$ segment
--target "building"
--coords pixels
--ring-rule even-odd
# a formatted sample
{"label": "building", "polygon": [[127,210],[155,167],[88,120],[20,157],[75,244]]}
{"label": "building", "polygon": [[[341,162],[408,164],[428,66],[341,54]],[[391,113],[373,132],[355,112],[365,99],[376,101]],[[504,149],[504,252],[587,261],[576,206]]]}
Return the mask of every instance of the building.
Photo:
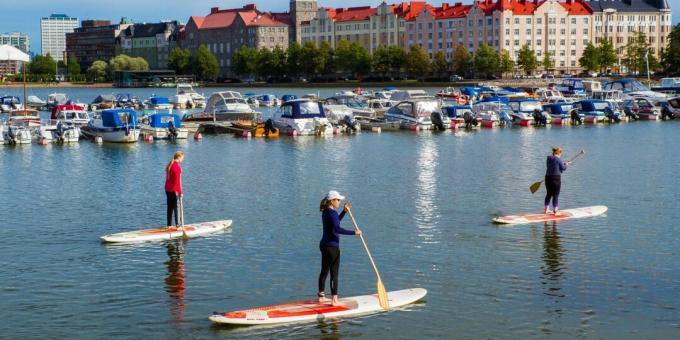
{"label": "building", "polygon": [[42,55],[46,55],[48,54],[58,61],[64,61],[64,52],[66,49],[66,34],[73,32],[76,27],[78,27],[78,18],[68,16],[64,14],[53,14],[48,17],[42,17],[40,22]]}
{"label": "building", "polygon": [[623,47],[630,42],[636,35],[638,31],[645,34],[651,46],[651,50],[658,58],[667,44],[666,39],[672,28],[671,10],[667,0],[619,0],[615,1],[591,0],[587,3],[593,8],[592,29],[594,33],[594,42],[598,43],[606,39],[613,44],[619,56],[624,56],[626,52]]}
{"label": "building", "polygon": [[290,20],[291,24],[289,28],[289,41],[291,42],[295,41],[301,44],[302,40],[302,36],[301,27],[303,22],[307,22],[314,19],[316,17],[318,9],[318,5],[316,0],[290,0],[290,14],[291,18]]}
{"label": "building", "polygon": [[0,34],[0,45],[10,45],[15,47],[21,50],[26,53],[30,53],[30,39],[28,35],[23,33],[16,32],[12,33],[8,33]]}
{"label": "building", "polygon": [[303,22],[301,26],[303,43],[312,42],[317,45],[326,40],[334,49],[340,40],[359,43],[371,53],[380,46],[397,46],[404,47],[405,22],[412,19],[424,8],[429,6],[425,2],[413,1],[409,3],[392,4],[382,3],[376,8],[368,6],[345,8],[320,8],[315,18],[309,21]]}
{"label": "building", "polygon": [[82,70],[87,69],[95,60],[102,60],[107,62],[116,55],[116,41],[122,31],[132,24],[123,19],[120,24],[113,24],[108,20],[83,20],[81,27],[76,28],[73,32],[66,35],[66,53],[69,58],[76,58]]}
{"label": "building", "polygon": [[124,30],[120,34],[116,40],[116,55],[123,54],[133,57],[143,57],[148,63],[150,69],[168,69],[168,59],[171,52],[177,45],[177,38],[180,27],[176,20],[158,23],[146,23],[130,25]]}
{"label": "building", "polygon": [[225,77],[232,77],[231,62],[233,53],[243,46],[259,49],[265,48],[272,49],[276,47],[287,49],[289,42],[289,30],[291,23],[291,17],[289,13],[260,12],[253,3],[236,9],[226,9],[212,8],[209,14],[205,16],[191,16],[182,34],[181,46],[195,53],[200,45],[205,45],[217,58],[220,68],[220,76]]}

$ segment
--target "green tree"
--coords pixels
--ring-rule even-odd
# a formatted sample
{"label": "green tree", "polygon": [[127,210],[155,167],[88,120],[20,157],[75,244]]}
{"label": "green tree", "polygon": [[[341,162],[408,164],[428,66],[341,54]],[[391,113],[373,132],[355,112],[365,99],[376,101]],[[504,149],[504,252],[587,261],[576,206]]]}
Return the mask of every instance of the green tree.
{"label": "green tree", "polygon": [[100,82],[106,80],[107,74],[108,64],[104,61],[98,60],[93,62],[87,70],[88,75],[92,81],[96,82]]}
{"label": "green tree", "polygon": [[365,76],[368,75],[371,71],[372,58],[369,52],[362,46],[358,43],[355,42],[350,45],[351,65],[351,71],[357,79],[361,79]]}
{"label": "green tree", "polygon": [[200,80],[212,80],[216,79],[220,72],[220,68],[218,62],[216,58],[205,45],[201,44],[196,52],[194,64],[196,72]]}
{"label": "green tree", "polygon": [[273,53],[267,48],[263,48],[257,51],[256,73],[259,77],[266,80],[274,71],[274,66]]}
{"label": "green tree", "polygon": [[458,75],[462,76],[466,76],[470,74],[470,70],[472,63],[473,57],[463,45],[457,45],[453,55],[452,62],[452,67],[454,72]]}
{"label": "green tree", "polygon": [[391,68],[391,63],[389,51],[387,48],[381,45],[373,52],[373,71],[382,77],[384,77],[390,72]]}
{"label": "green tree", "polygon": [[45,56],[41,56],[39,55],[33,58],[33,60],[28,64],[27,69],[31,75],[43,75],[51,77],[55,77],[57,64],[55,60],[48,54]]}
{"label": "green tree", "polygon": [[278,80],[282,78],[286,74],[287,66],[287,53],[281,47],[277,46],[272,50],[272,76]]}
{"label": "green tree", "polygon": [[501,58],[499,67],[501,75],[502,78],[505,73],[509,73],[513,72],[515,64],[514,63],[510,56],[509,52],[507,50],[503,49],[501,51]]}
{"label": "green tree", "polygon": [[409,53],[408,51],[405,62],[405,67],[407,72],[410,76],[415,77],[421,78],[429,73],[430,67],[430,62],[429,58],[427,54],[422,48],[419,44],[415,44],[410,47]]}
{"label": "green tree", "polygon": [[434,56],[432,63],[432,73],[435,78],[443,78],[448,76],[449,68],[449,64],[447,60],[443,51],[438,51]]}
{"label": "green tree", "polygon": [[300,60],[301,60],[302,48],[300,44],[294,41],[289,46],[287,52],[287,60],[286,58],[287,66],[287,73],[289,77],[295,78],[299,76],[301,67]]}
{"label": "green tree", "polygon": [[352,55],[351,44],[345,39],[341,39],[336,45],[335,51],[336,61],[336,67],[339,72],[346,73],[352,73],[353,61],[354,56]]}
{"label": "green tree", "polygon": [[626,54],[625,58],[623,60],[623,64],[627,67],[629,72],[636,73],[647,73],[647,64],[649,64],[649,70],[653,71],[658,69],[660,65],[654,54],[651,50],[645,34],[641,32],[637,32],[633,40],[624,47]]}
{"label": "green tree", "polygon": [[300,70],[308,79],[318,74],[323,68],[323,58],[320,54],[318,49],[313,42],[306,42],[302,48],[300,56]]}
{"label": "green tree", "polygon": [[680,24],[676,24],[670,33],[667,38],[667,45],[662,55],[662,65],[665,73],[671,76],[676,76],[680,75],[680,67],[678,67],[680,64]]}
{"label": "green tree", "polygon": [[499,56],[493,48],[485,43],[482,43],[479,47],[475,52],[474,59],[474,67],[477,72],[484,74],[488,77],[497,72],[499,68],[500,60]]}
{"label": "green tree", "polygon": [[552,52],[548,51],[544,54],[541,64],[542,65],[545,72],[547,72],[553,69],[554,67],[554,63],[552,57]]}
{"label": "green tree", "polygon": [[584,50],[580,59],[579,58],[579,63],[581,67],[588,71],[594,71],[599,70],[600,60],[600,50],[591,43],[588,43]]}
{"label": "green tree", "polygon": [[169,68],[174,70],[178,74],[186,75],[191,73],[192,63],[192,57],[191,53],[189,49],[183,49],[176,46],[172,51],[168,59],[168,64]]}
{"label": "green tree", "polygon": [[325,76],[333,76],[336,72],[335,55],[334,51],[331,46],[327,41],[321,41],[320,45],[318,50],[321,58],[323,60],[322,65],[320,72],[322,74]]}
{"label": "green tree", "polygon": [[539,62],[536,57],[534,51],[526,43],[519,51],[518,59],[517,63],[519,67],[523,69],[526,73],[528,75],[532,74],[539,66]]}
{"label": "green tree", "polygon": [[403,49],[398,46],[393,45],[387,48],[388,53],[390,62],[390,72],[398,74],[402,72],[405,67],[406,59],[406,53]]}
{"label": "green tree", "polygon": [[259,53],[256,49],[244,45],[235,51],[232,57],[232,62],[231,67],[233,72],[237,75],[242,77],[245,76],[251,76],[255,74],[257,69]]}
{"label": "green tree", "polygon": [[618,57],[615,49],[612,43],[607,39],[605,39],[598,48],[599,55],[599,59],[600,73],[602,73],[607,70],[610,70],[617,62]]}
{"label": "green tree", "polygon": [[142,71],[150,69],[147,61],[141,57],[130,57],[126,55],[121,54],[109,60],[108,69],[109,75],[113,75],[113,72],[120,71]]}
{"label": "green tree", "polygon": [[68,60],[67,69],[67,74],[70,76],[76,76],[81,74],[81,70],[80,66],[75,57],[71,56]]}

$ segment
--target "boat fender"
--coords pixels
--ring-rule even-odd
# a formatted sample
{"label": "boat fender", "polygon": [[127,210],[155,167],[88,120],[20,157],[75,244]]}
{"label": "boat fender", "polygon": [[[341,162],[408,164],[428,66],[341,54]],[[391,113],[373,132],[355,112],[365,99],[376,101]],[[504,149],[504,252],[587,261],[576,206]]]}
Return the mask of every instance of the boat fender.
{"label": "boat fender", "polygon": [[203,138],[202,134],[200,132],[196,131],[194,134],[194,140],[202,140]]}
{"label": "boat fender", "polygon": [[465,105],[467,104],[467,100],[465,96],[461,95],[462,96],[458,96],[457,101],[459,105]]}

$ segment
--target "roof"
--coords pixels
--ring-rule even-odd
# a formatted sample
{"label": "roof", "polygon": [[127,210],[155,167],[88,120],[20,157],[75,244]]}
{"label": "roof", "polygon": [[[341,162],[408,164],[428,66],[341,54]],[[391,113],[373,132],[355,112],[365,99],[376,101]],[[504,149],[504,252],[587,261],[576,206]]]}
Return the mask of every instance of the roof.
{"label": "roof", "polygon": [[613,9],[622,12],[656,12],[662,9],[670,10],[667,0],[591,0],[587,2],[593,10],[599,12],[609,9]]}
{"label": "roof", "polygon": [[135,38],[154,37],[158,34],[161,34],[165,32],[167,27],[170,26],[171,31],[173,27],[176,28],[177,24],[176,22],[163,22],[161,23],[139,24],[135,24],[128,27],[123,33],[127,36],[134,36]]}
{"label": "roof", "polygon": [[369,6],[364,6],[360,7],[340,8],[326,8],[330,18],[337,22],[354,21],[362,21],[369,20],[370,17],[377,14],[377,9]]}
{"label": "roof", "polygon": [[464,5],[461,3],[456,3],[452,6],[447,3],[442,3],[442,6],[435,8],[435,18],[438,19],[461,18],[466,16],[469,11],[472,7],[472,5]]}
{"label": "roof", "polygon": [[237,18],[240,18],[246,26],[288,26],[290,22],[290,15],[287,13],[280,13],[262,12],[258,10],[255,5],[249,4],[241,8],[227,9],[212,8],[210,13],[206,16],[190,16],[190,23],[192,20],[198,29],[209,29],[226,28],[231,26]]}
{"label": "roof", "polygon": [[586,2],[579,0],[571,1],[573,0],[568,0],[565,2],[560,2],[560,5],[562,5],[568,13],[568,15],[588,15],[593,13],[593,9]]}
{"label": "roof", "polygon": [[423,9],[428,8],[434,8],[427,3],[422,1],[412,1],[409,3],[404,2],[392,5],[392,10],[397,16],[406,20],[407,21],[412,21],[421,13]]}

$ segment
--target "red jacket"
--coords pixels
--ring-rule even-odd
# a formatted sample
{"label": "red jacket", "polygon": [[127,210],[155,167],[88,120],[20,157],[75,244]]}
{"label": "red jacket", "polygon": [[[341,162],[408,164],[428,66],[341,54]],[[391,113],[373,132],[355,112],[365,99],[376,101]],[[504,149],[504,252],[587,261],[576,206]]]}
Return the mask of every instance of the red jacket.
{"label": "red jacket", "polygon": [[182,194],[181,179],[181,174],[182,170],[178,162],[174,161],[171,165],[168,171],[166,176],[165,189],[166,192],[175,192],[180,195]]}

